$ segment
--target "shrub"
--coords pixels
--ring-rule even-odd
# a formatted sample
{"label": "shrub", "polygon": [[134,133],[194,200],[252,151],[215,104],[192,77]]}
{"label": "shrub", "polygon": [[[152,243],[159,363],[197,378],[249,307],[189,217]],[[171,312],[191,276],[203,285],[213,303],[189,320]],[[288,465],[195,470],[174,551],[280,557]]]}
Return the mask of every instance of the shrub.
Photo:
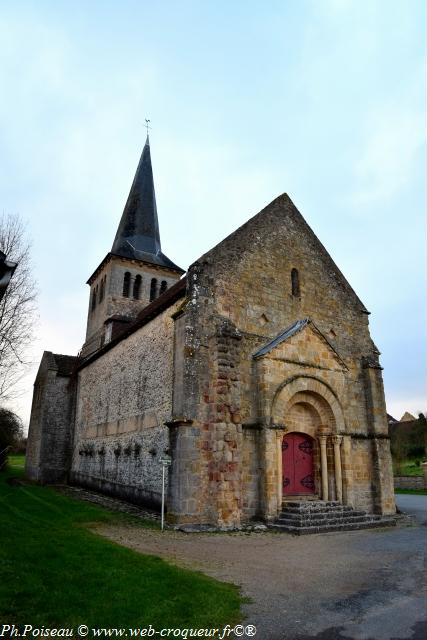
{"label": "shrub", "polygon": [[11,411],[3,407],[0,407],[0,470],[4,469],[6,465],[8,451],[20,445],[18,444],[24,440],[22,423],[19,417]]}

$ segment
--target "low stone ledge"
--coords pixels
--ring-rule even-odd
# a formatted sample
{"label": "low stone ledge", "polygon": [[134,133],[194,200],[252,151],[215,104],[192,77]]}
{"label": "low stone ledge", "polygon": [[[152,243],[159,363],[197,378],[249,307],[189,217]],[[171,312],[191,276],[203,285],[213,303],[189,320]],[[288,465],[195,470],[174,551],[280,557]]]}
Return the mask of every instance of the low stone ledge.
{"label": "low stone ledge", "polygon": [[394,476],[394,489],[411,489],[420,490],[427,489],[427,483],[426,479],[422,476]]}
{"label": "low stone ledge", "polygon": [[169,524],[169,528],[186,533],[233,533],[244,532],[242,533],[253,532],[258,533],[268,531],[267,525],[260,523],[253,523],[249,524],[244,524],[240,526],[223,527],[206,524],[183,524],[174,526]]}

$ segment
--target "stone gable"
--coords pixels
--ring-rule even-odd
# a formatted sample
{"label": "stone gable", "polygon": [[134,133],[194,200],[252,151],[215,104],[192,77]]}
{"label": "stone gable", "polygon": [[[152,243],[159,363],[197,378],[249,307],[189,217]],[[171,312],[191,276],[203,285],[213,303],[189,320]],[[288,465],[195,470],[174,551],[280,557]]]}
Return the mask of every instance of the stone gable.
{"label": "stone gable", "polygon": [[273,360],[278,360],[286,363],[305,366],[316,369],[324,369],[334,371],[345,371],[347,367],[345,363],[329,342],[317,328],[312,321],[307,320],[303,327],[282,341],[268,349],[264,355],[259,355],[255,354],[255,358],[261,357]]}
{"label": "stone gable", "polygon": [[[304,317],[310,317],[344,359],[362,352],[371,353],[373,346],[369,333],[367,312],[364,306],[320,242],[287,196],[283,195],[276,199],[262,211],[202,257],[189,269],[190,281],[192,271],[198,271],[198,288],[211,290],[207,302],[208,308],[213,313],[227,318],[241,330],[265,338],[265,342],[277,335],[285,327]],[[299,295],[293,295],[291,277],[293,268],[298,271],[299,283]]]}

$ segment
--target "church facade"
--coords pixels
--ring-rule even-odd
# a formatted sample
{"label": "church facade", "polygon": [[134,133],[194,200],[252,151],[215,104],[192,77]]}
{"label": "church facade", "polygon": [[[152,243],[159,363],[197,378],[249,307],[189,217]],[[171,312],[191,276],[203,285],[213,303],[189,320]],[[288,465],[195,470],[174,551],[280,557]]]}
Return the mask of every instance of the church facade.
{"label": "church facade", "polygon": [[189,267],[186,273],[161,252],[149,143],[147,139],[111,251],[88,280],[90,295],[86,340],[78,357],[45,352],[35,381],[27,460],[27,475],[41,482],[70,482],[158,508],[161,494],[162,456],[168,455],[173,459],[168,471],[167,516],[170,523],[233,528],[255,519],[274,522],[286,499],[332,501],[386,516],[395,513],[390,447],[379,353],[370,336],[366,309],[288,196],[283,194]]}

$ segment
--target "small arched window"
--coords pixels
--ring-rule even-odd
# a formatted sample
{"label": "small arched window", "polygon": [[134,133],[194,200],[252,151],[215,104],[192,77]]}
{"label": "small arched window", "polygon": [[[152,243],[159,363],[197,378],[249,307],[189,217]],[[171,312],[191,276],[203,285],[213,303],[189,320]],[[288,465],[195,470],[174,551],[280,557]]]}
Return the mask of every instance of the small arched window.
{"label": "small arched window", "polygon": [[164,293],[167,289],[167,281],[163,280],[161,283],[160,290],[160,294]]}
{"label": "small arched window", "polygon": [[137,300],[139,299],[142,279],[141,275],[137,275],[135,278],[133,286],[133,298]]}
{"label": "small arched window", "polygon": [[157,288],[157,280],[156,278],[152,278],[150,288],[150,302],[154,300],[156,298]]}
{"label": "small arched window", "polygon": [[93,312],[96,306],[97,291],[97,287],[96,286],[93,290],[92,295],[91,309]]}
{"label": "small arched window", "polygon": [[100,286],[99,297],[99,302],[102,302],[103,298],[104,300],[105,284],[105,275],[101,280]]}
{"label": "small arched window", "polygon": [[300,297],[300,289],[299,274],[297,269],[293,268],[291,272],[291,279],[292,295],[296,297]]}
{"label": "small arched window", "polygon": [[130,291],[130,282],[131,276],[130,272],[125,272],[123,282],[123,296],[125,297],[129,297]]}

